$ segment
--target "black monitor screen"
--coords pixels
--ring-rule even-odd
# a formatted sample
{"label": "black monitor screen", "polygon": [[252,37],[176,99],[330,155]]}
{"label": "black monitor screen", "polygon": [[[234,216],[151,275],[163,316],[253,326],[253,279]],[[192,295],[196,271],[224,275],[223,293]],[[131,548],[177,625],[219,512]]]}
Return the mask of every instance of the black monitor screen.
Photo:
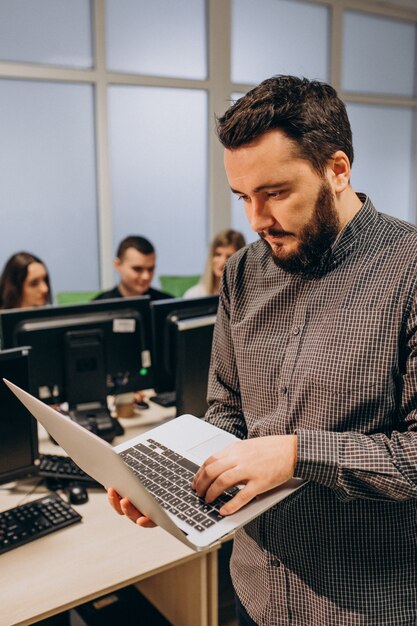
{"label": "black monitor screen", "polygon": [[178,322],[192,319],[208,317],[216,315],[218,304],[218,296],[214,295],[190,299],[183,299],[179,298],[152,302],[151,307],[153,350],[154,386],[157,393],[175,390],[177,377],[177,344]]}
{"label": "black monitor screen", "polygon": [[214,314],[206,316],[177,321],[176,346],[176,406],[178,415],[189,414],[199,417],[203,417],[208,407],[207,402],[207,390],[213,333],[216,316]]}
{"label": "black monitor screen", "polygon": [[2,344],[3,349],[26,344],[32,346],[31,363],[31,392],[49,404],[67,402],[73,405],[90,402],[109,394],[115,394],[152,387],[151,367],[149,297],[133,297],[108,300],[102,300],[75,305],[37,307],[32,309],[16,309],[4,312],[0,315]]}
{"label": "black monitor screen", "polygon": [[28,411],[3,382],[4,377],[25,390],[29,390],[29,348],[25,347],[19,349],[0,351],[0,484],[36,473],[38,454],[38,445],[36,421]]}

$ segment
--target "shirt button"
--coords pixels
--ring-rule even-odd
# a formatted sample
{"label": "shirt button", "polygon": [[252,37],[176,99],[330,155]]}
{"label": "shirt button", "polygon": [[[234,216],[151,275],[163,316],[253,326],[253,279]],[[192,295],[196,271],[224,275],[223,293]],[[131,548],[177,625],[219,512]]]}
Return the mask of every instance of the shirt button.
{"label": "shirt button", "polygon": [[294,335],[298,335],[300,332],[300,327],[296,325],[292,327],[292,332]]}
{"label": "shirt button", "polygon": [[288,391],[288,390],[287,386],[283,385],[280,387],[280,391],[282,395],[286,395]]}
{"label": "shirt button", "polygon": [[276,567],[280,567],[281,563],[279,559],[274,559],[272,560],[271,561],[271,566]]}

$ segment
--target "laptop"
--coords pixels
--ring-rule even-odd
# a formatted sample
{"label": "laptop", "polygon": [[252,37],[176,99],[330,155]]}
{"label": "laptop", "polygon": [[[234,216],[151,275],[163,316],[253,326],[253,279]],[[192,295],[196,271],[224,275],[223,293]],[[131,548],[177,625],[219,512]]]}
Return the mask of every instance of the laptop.
{"label": "laptop", "polygon": [[217,512],[225,502],[232,497],[239,487],[234,487],[223,494],[211,505],[204,502],[191,487],[193,475],[205,459],[238,439],[234,436],[192,415],[183,415],[154,428],[115,447],[29,394],[11,382],[3,379],[10,389],[76,463],[88,474],[105,487],[114,487],[120,495],[129,499],[139,510],[172,535],[196,551],[204,549],[245,524],[285,498],[305,482],[298,479],[292,479],[283,485],[258,496],[236,513],[223,517]]}

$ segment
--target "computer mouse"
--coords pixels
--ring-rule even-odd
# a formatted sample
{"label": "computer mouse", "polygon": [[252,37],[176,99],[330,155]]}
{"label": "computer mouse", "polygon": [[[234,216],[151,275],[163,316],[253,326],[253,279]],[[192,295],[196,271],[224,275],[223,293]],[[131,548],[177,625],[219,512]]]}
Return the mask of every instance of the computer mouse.
{"label": "computer mouse", "polygon": [[136,407],[139,409],[144,410],[149,408],[149,404],[148,403],[144,401],[139,401],[141,402],[135,402]]}
{"label": "computer mouse", "polygon": [[70,504],[78,505],[86,503],[88,500],[88,494],[87,490],[85,486],[77,482],[73,482],[68,484],[65,490],[69,500]]}

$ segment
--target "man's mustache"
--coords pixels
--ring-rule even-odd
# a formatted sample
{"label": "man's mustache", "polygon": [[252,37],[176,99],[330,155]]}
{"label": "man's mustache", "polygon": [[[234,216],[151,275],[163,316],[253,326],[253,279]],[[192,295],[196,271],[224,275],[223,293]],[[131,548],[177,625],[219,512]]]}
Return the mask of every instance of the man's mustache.
{"label": "man's mustache", "polygon": [[288,231],[273,229],[269,229],[267,230],[259,231],[258,233],[261,238],[264,239],[268,236],[273,237],[293,236],[291,235],[295,234],[289,231]]}

